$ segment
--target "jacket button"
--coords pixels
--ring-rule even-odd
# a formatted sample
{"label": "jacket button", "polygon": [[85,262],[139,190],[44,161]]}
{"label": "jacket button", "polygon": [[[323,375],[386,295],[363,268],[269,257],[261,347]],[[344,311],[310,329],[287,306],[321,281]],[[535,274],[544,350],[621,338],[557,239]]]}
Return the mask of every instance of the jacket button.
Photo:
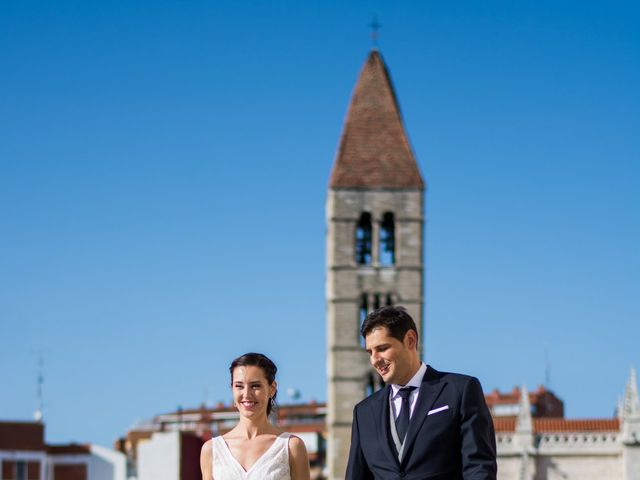
{"label": "jacket button", "polygon": [[406,472],[404,471],[400,471],[399,474],[400,477],[403,478],[406,476]]}

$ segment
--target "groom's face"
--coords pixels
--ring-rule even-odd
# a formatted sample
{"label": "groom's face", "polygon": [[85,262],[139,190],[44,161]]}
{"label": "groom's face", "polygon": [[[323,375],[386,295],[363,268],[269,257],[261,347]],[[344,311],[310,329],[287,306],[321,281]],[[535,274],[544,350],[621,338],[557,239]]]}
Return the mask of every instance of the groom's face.
{"label": "groom's face", "polygon": [[374,329],[365,337],[365,348],[370,357],[370,361],[375,370],[379,373],[385,383],[404,385],[408,382],[415,373],[414,370],[417,355],[415,352],[415,332],[411,331],[407,332],[403,342],[391,336],[387,327],[379,327]]}

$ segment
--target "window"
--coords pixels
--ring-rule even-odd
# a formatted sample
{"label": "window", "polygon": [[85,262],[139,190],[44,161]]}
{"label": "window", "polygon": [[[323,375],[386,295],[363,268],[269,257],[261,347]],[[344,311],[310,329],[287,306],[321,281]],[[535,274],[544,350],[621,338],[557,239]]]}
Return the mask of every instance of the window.
{"label": "window", "polygon": [[373,309],[376,310],[380,308],[381,307],[380,298],[380,294],[375,294],[374,297],[374,302]]}
{"label": "window", "polygon": [[369,374],[367,377],[365,387],[365,396],[367,397],[374,393],[375,391],[375,387],[373,374]]}
{"label": "window", "polygon": [[36,461],[31,461],[27,463],[28,471],[28,480],[39,480],[40,478],[40,463]]}
{"label": "window", "polygon": [[365,344],[364,339],[360,333],[362,325],[368,313],[368,301],[367,294],[363,293],[360,297],[359,314],[359,318],[357,335],[360,340],[360,344],[363,348]]}
{"label": "window", "polygon": [[78,480],[88,480],[87,471],[87,464],[83,463],[74,463],[72,464],[55,464],[53,467],[53,479]]}
{"label": "window", "polygon": [[9,460],[3,460],[2,463],[2,469],[1,471],[2,479],[12,480],[14,477],[15,470],[15,466],[16,462]]}
{"label": "window", "polygon": [[18,480],[27,480],[27,463],[23,461],[17,461],[16,464],[16,475],[15,479]]}
{"label": "window", "polygon": [[377,374],[373,372],[367,375],[365,386],[365,396],[369,396],[383,387],[382,378]]}
{"label": "window", "polygon": [[394,215],[390,212],[386,212],[383,216],[380,231],[379,254],[379,261],[381,266],[388,266],[395,265],[396,261],[395,254],[395,234]]}
{"label": "window", "polygon": [[361,215],[356,227],[355,251],[356,263],[360,265],[370,265],[372,260],[372,231],[371,214],[367,212],[361,213]]}

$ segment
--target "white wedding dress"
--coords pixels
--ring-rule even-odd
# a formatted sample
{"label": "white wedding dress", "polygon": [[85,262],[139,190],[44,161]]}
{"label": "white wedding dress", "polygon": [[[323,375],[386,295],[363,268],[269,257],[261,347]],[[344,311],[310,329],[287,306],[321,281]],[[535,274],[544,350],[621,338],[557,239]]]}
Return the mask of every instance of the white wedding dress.
{"label": "white wedding dress", "polygon": [[259,459],[253,464],[249,470],[245,470],[231,453],[228,446],[222,436],[214,437],[212,442],[213,454],[213,463],[212,467],[214,480],[291,480],[289,461],[289,456],[288,441],[290,434],[286,433],[282,433]]}

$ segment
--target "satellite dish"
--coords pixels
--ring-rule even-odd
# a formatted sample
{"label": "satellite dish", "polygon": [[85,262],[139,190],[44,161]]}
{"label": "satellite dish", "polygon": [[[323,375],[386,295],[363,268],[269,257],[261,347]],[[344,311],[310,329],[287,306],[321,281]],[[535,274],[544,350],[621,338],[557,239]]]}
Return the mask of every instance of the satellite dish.
{"label": "satellite dish", "polygon": [[287,389],[287,395],[293,400],[299,400],[301,396],[301,392],[298,389],[291,387]]}

